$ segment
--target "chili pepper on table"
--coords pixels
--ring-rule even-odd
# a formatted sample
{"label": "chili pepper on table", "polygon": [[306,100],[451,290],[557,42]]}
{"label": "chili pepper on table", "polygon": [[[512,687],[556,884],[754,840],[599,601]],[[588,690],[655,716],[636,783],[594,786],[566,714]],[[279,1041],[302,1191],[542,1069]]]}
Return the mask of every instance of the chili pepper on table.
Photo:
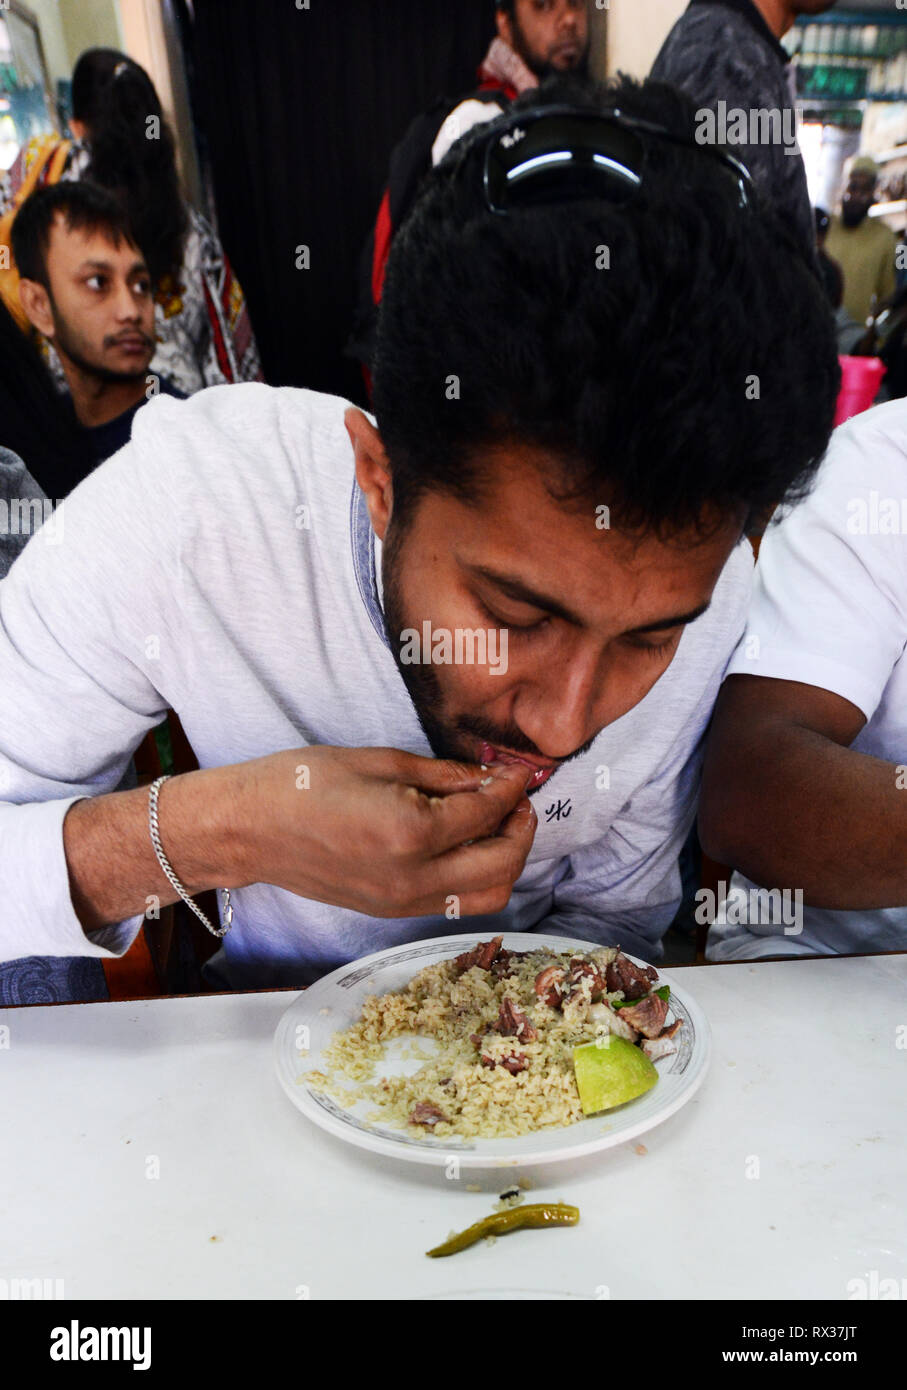
{"label": "chili pepper on table", "polygon": [[487,1237],[508,1234],[516,1230],[542,1228],[554,1226],[575,1225],[579,1220],[579,1208],[562,1203],[548,1204],[534,1204],[516,1207],[490,1215],[450,1238],[442,1244],[427,1252],[428,1256],[434,1258],[455,1254]]}

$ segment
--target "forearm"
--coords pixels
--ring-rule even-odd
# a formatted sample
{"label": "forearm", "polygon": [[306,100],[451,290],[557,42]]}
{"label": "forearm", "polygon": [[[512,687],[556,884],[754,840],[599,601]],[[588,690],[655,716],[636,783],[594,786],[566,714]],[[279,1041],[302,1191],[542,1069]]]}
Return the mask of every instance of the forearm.
{"label": "forearm", "polygon": [[833,909],[869,909],[907,905],[907,788],[899,789],[896,765],[842,746],[812,730],[781,722],[752,727],[743,736],[737,724],[713,729],[705,759],[699,825],[700,840],[706,853],[765,887],[801,888],[806,904]]}
{"label": "forearm", "polygon": [[[62,825],[72,905],[86,933],[146,912],[151,898],[164,907],[179,898],[157,861],[149,833],[147,787],[80,800],[71,807]],[[238,830],[236,780],[230,767],[192,772],[169,779],[160,790],[158,804],[159,832],[164,851],[173,870],[191,896],[212,887],[237,887],[245,879],[239,866],[241,838]]]}

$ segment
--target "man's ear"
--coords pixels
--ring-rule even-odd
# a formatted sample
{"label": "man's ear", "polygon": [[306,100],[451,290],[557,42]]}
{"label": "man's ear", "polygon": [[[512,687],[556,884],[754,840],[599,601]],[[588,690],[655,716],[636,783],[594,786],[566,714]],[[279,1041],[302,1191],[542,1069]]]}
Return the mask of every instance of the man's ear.
{"label": "man's ear", "polygon": [[504,9],[496,9],[495,19],[498,37],[510,47],[513,47],[513,33],[512,26],[509,14]]}
{"label": "man's ear", "polygon": [[32,325],[46,338],[53,339],[55,329],[50,297],[46,288],[38,282],[26,279],[19,279],[19,295],[22,308]]}
{"label": "man's ear", "polygon": [[390,467],[379,432],[365,414],[356,407],[350,407],[345,413],[344,420],[354,451],[356,479],[365,497],[373,530],[378,538],[383,541],[391,515],[393,497]]}

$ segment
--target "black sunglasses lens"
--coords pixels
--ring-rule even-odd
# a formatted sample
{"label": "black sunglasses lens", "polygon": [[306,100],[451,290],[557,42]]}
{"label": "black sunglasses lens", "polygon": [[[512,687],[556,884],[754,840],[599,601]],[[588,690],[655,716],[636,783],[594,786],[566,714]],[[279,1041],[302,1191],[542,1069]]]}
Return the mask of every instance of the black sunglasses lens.
{"label": "black sunglasses lens", "polygon": [[525,120],[496,137],[488,147],[485,178],[489,205],[496,210],[573,198],[592,198],[624,203],[640,186],[644,151],[641,141],[632,131],[597,117],[559,115]]}

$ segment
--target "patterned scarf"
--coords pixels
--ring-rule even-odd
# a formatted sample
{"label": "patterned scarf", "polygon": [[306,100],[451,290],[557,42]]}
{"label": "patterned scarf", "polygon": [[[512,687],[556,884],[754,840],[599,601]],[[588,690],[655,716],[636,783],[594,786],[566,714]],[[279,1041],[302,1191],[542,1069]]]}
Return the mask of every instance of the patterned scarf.
{"label": "patterned scarf", "polygon": [[515,51],[500,38],[495,36],[479,70],[479,76],[482,81],[495,81],[515,90],[518,94],[539,85],[539,80]]}

